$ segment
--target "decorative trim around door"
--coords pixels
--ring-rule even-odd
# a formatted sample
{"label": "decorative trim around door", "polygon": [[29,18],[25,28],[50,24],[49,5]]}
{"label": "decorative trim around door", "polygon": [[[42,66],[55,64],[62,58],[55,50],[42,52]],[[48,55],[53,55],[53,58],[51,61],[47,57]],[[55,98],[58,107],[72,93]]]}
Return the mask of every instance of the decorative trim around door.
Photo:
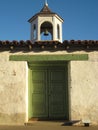
{"label": "decorative trim around door", "polygon": [[50,55],[10,55],[9,60],[12,61],[68,61],[75,60],[73,61],[82,60],[88,60],[88,54],[64,54],[66,55],[62,54],[58,55],[59,54],[53,55],[54,54]]}

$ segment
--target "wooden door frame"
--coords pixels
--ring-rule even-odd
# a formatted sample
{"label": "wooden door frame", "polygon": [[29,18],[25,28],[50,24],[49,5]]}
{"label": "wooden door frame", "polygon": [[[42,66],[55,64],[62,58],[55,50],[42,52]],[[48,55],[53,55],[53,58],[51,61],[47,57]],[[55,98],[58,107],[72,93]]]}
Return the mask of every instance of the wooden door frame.
{"label": "wooden door frame", "polygon": [[[64,66],[65,67],[67,71],[66,73],[67,77],[66,75],[67,78],[66,81],[67,79],[66,83],[65,87],[66,85],[66,92],[67,90],[66,95],[66,101],[67,107],[66,112],[67,110],[66,114],[67,112],[66,117],[68,120],[69,118],[69,99],[68,86],[68,62],[57,62],[53,61],[55,62],[37,62],[33,63],[35,62],[30,62],[28,63],[29,71],[29,81],[30,79],[30,75],[31,77],[30,70],[32,70],[33,67],[36,67],[34,68],[42,66],[48,66],[46,67],[50,66],[48,67],[59,66]],[[28,111],[28,115],[30,115],[30,111],[29,111],[31,103],[30,105],[30,102],[29,102],[28,109],[29,107]],[[30,97],[28,97],[28,101],[29,101],[31,100],[29,99]],[[30,87],[30,81],[29,83],[29,87]],[[30,88],[28,88],[28,89],[29,89]],[[29,95],[29,94],[28,93],[28,95]]]}

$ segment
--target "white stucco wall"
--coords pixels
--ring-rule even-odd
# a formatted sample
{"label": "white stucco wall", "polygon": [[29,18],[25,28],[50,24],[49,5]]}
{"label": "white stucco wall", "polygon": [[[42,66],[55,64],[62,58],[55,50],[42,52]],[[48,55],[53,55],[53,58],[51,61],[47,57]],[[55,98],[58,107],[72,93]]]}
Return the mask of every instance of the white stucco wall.
{"label": "white stucco wall", "polygon": [[[0,124],[23,124],[28,121],[28,67],[26,62],[20,61],[9,61],[9,55],[12,55],[12,53],[6,52],[7,51],[3,52],[0,52]],[[70,108],[69,112],[71,121],[72,120],[90,120],[92,124],[97,124],[98,126],[98,119],[97,115],[98,111],[98,101],[97,103],[98,97],[98,52],[90,52],[88,53],[89,57],[88,61],[70,61],[69,64],[69,97],[69,102]],[[62,54],[70,54],[65,51],[60,51],[52,52],[45,51],[37,53],[34,52],[26,53],[21,52],[13,53],[14,56],[19,54],[22,55],[47,55],[55,54],[53,55]],[[73,52],[73,54],[83,54],[87,52]]]}
{"label": "white stucco wall", "polygon": [[26,84],[26,62],[14,62],[9,61],[9,53],[5,52],[1,53],[0,54],[0,124],[21,124],[25,122],[26,116]]}
{"label": "white stucco wall", "polygon": [[98,126],[98,115],[97,117],[98,111],[98,62],[97,58],[98,56],[98,52],[89,54],[89,61],[71,61],[70,64],[70,87],[69,85],[70,93],[70,109],[71,119],[74,120],[80,120],[91,121],[92,124],[97,124]]}

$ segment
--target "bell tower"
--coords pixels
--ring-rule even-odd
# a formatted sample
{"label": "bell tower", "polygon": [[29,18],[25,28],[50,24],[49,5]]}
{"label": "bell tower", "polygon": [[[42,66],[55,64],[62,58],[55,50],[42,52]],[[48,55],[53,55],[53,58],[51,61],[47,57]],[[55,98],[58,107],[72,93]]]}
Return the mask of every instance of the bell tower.
{"label": "bell tower", "polygon": [[52,12],[48,6],[48,4],[46,0],[45,3],[43,7],[40,12],[36,14],[27,21],[31,24],[31,40],[34,44],[35,41],[39,41],[43,40],[44,41],[48,41],[52,40],[54,41],[58,41],[62,42],[62,27],[63,19],[57,14],[53,12]]}

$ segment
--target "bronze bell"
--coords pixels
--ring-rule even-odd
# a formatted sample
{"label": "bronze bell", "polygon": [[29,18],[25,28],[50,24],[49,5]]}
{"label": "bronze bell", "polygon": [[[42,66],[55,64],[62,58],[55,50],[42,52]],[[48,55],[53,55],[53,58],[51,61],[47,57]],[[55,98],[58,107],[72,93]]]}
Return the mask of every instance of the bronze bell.
{"label": "bronze bell", "polygon": [[48,36],[49,34],[48,30],[46,29],[44,33],[44,36]]}

